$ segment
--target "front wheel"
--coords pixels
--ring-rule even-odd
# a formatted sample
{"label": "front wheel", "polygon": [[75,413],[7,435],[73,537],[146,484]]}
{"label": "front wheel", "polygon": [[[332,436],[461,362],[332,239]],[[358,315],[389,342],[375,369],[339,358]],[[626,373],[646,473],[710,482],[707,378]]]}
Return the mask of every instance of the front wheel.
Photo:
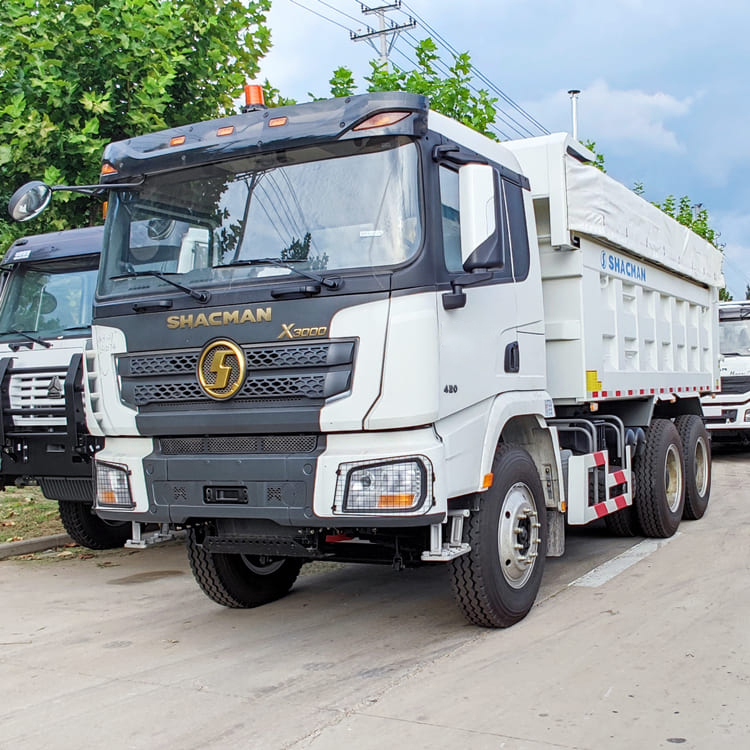
{"label": "front wheel", "polygon": [[471,515],[465,528],[464,537],[471,547],[471,551],[451,562],[452,585],[459,605],[468,621],[486,627],[507,627],[524,618],[533,605],[541,582],[547,546],[547,520],[542,486],[534,462],[525,450],[502,444],[497,450],[493,464],[494,483],[490,489],[480,497],[480,509]]}
{"label": "front wheel", "polygon": [[91,549],[100,550],[122,547],[129,538],[131,533],[131,524],[127,522],[115,522],[102,519],[94,514],[91,503],[76,501],[58,500],[60,518],[67,533],[78,545]]}
{"label": "front wheel", "polygon": [[206,550],[198,540],[195,529],[190,528],[187,533],[186,543],[189,562],[196,581],[207,596],[217,603],[230,608],[253,608],[280,598],[290,590],[298,575],[303,562],[302,558],[292,558],[215,553]]}

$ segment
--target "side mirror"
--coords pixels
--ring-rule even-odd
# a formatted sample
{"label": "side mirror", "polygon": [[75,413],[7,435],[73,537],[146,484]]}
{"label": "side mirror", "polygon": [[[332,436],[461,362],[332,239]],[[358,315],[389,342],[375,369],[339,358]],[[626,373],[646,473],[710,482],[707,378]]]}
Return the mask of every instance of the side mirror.
{"label": "side mirror", "polygon": [[465,270],[469,272],[479,269],[499,269],[504,266],[508,248],[506,225],[503,214],[500,183],[496,170],[489,165],[477,164],[468,164],[461,167],[459,173],[459,200],[462,262]]}
{"label": "side mirror", "polygon": [[43,212],[49,203],[52,195],[52,188],[41,181],[31,181],[14,192],[9,201],[8,212],[12,219],[19,222],[23,222],[34,218]]}

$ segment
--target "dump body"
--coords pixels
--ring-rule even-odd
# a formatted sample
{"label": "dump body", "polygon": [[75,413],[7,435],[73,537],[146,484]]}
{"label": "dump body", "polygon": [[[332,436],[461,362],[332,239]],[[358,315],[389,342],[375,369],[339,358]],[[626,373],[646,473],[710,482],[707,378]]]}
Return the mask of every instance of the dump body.
{"label": "dump body", "polygon": [[565,134],[508,142],[508,147],[518,158],[532,185],[543,282],[545,334],[547,353],[547,388],[558,406],[607,400],[707,393],[718,387],[718,343],[715,311],[718,289],[723,285],[720,251],[602,172],[582,162],[586,152]]}

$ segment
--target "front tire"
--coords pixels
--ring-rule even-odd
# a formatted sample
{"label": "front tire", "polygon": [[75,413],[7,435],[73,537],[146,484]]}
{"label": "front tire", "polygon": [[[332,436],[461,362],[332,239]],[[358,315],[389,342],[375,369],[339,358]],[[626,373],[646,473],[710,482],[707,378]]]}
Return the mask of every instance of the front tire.
{"label": "front tire", "polygon": [[635,458],[634,463],[636,499],[635,504],[639,522],[646,536],[657,538],[671,537],[676,531],[681,520],[685,501],[685,487],[683,465],[682,443],[676,427],[670,420],[656,418],[646,432],[646,442],[642,453]]}
{"label": "front tire", "polygon": [[685,504],[683,512],[683,519],[696,520],[702,518],[706,511],[709,502],[711,483],[711,455],[710,440],[702,419],[696,415],[682,415],[675,420],[675,424],[682,443],[684,462],[685,490]]}
{"label": "front tire", "polygon": [[125,542],[129,539],[131,531],[131,524],[127,522],[112,522],[104,520],[94,514],[90,503],[76,501],[58,500],[60,518],[67,533],[78,545],[96,550],[112,549],[124,546]]}
{"label": "front tire", "polygon": [[189,528],[187,532],[186,543],[189,562],[196,581],[207,596],[217,603],[230,608],[253,608],[281,598],[289,591],[297,578],[303,562],[302,558],[290,558],[217,553],[208,552],[198,540],[195,529]]}
{"label": "front tire", "polygon": [[469,517],[463,534],[471,547],[471,551],[451,562],[452,584],[459,607],[470,622],[483,627],[509,627],[524,618],[533,605],[541,582],[547,547],[547,520],[542,485],[534,462],[525,450],[502,444],[497,450],[493,464],[494,483],[490,489],[480,497],[480,509]]}

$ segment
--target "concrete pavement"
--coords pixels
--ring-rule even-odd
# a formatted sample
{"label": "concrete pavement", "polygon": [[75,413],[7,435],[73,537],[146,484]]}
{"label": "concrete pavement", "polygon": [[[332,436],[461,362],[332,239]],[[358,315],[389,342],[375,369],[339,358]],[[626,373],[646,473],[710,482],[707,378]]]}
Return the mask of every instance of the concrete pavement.
{"label": "concrete pavement", "polygon": [[750,455],[721,456],[716,462],[711,506],[703,521],[682,523],[679,535],[612,577],[604,573],[586,586],[580,577],[633,547],[641,540],[612,539],[595,529],[570,536],[566,557],[548,562],[538,604],[524,621],[507,631],[482,630],[466,624],[453,603],[446,569],[439,565],[397,574],[386,568],[345,566],[302,576],[288,598],[253,611],[228,610],[211,603],[194,584],[179,543],[144,551],[121,551],[85,560],[0,563],[0,748],[79,748],[84,744],[112,748],[314,748],[512,748],[710,748],[746,746],[750,733],[746,709],[750,702],[750,598],[747,594],[750,563],[750,515],[744,489],[750,474]]}

